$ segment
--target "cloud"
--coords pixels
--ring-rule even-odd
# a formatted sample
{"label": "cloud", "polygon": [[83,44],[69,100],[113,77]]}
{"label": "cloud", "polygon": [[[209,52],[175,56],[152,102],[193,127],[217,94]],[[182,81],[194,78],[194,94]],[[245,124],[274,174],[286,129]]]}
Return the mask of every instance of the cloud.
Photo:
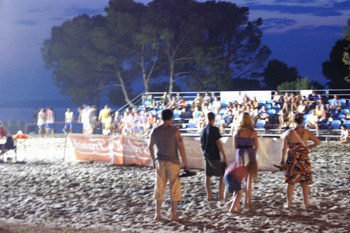
{"label": "cloud", "polygon": [[289,27],[297,24],[297,21],[292,19],[282,18],[266,18],[268,19],[263,19],[263,24],[261,28],[264,30],[268,30],[273,28],[274,29],[285,29]]}
{"label": "cloud", "polygon": [[[316,16],[328,17],[335,16],[341,16],[342,14],[341,12],[332,7],[312,6],[302,6],[282,5],[259,5],[253,4],[248,7],[252,10],[258,10],[274,12],[293,14],[308,14]],[[341,7],[338,8],[341,9]]]}
{"label": "cloud", "polygon": [[38,22],[33,20],[21,19],[13,21],[13,23],[17,24],[17,25],[32,26],[37,24]]}
{"label": "cloud", "polygon": [[100,9],[85,7],[81,5],[73,5],[66,9],[65,11],[65,15],[68,16],[74,16],[81,15],[83,13],[91,16],[92,15],[96,15],[104,13],[105,12],[100,10],[102,9]]}

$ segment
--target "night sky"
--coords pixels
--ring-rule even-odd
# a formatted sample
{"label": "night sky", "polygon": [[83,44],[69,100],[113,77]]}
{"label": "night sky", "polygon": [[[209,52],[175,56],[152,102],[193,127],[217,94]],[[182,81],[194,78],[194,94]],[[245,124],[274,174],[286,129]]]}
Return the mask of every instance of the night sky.
{"label": "night sky", "polygon": [[[108,0],[0,0],[0,78],[1,82],[0,101],[7,100],[47,100],[66,99],[52,83],[51,73],[45,69],[40,50],[44,40],[50,38],[51,27],[60,25],[65,21],[84,13],[91,15],[104,14],[104,9],[108,4]],[[250,10],[250,19],[254,20],[260,16],[264,22],[261,28],[263,32],[263,43],[273,51],[270,59],[278,59],[286,63],[290,66],[295,66],[299,71],[301,76],[316,80],[324,85],[326,81],[322,74],[322,63],[327,60],[334,43],[343,36],[343,30],[350,15],[350,1],[322,0],[256,0],[248,1],[238,0],[233,2],[241,6],[248,6]],[[150,1],[138,1],[145,3]]]}

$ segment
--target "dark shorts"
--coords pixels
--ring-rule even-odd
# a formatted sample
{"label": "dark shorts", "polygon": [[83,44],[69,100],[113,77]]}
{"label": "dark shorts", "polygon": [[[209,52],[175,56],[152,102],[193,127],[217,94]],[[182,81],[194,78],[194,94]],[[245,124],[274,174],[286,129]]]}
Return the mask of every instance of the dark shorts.
{"label": "dark shorts", "polygon": [[224,176],[224,181],[226,188],[227,191],[231,193],[235,192],[236,191],[240,191],[242,189],[241,186],[241,182],[240,182],[230,175],[229,174]]}
{"label": "dark shorts", "polygon": [[47,129],[54,129],[54,123],[47,123],[46,126]]}
{"label": "dark shorts", "polygon": [[223,176],[225,171],[224,172],[225,167],[224,169],[222,162],[219,160],[211,160],[205,159],[205,168],[206,176]]}

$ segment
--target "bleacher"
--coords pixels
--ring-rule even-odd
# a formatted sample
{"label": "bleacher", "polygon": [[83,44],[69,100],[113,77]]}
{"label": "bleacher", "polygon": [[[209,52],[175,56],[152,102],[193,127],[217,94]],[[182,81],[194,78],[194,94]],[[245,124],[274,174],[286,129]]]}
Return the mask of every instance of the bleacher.
{"label": "bleacher", "polygon": [[[246,105],[247,103],[241,100],[245,98],[252,99],[257,96],[258,111],[263,106],[265,106],[269,116],[267,120],[259,119],[255,119],[255,127],[260,133],[269,134],[279,133],[286,128],[279,129],[279,114],[283,106],[283,103],[273,103],[273,99],[275,91],[233,91],[231,92],[175,92],[170,94],[168,98],[175,97],[179,105],[180,98],[187,101],[188,106],[185,113],[181,112],[183,111],[181,107],[173,108],[174,112],[174,123],[179,125],[180,130],[186,133],[194,134],[198,133],[198,126],[196,120],[192,116],[195,104],[194,103],[195,99],[198,94],[202,97],[207,93],[213,102],[214,97],[219,97],[221,104],[221,109],[217,112],[217,116],[223,118],[227,113],[228,107],[236,104]],[[350,108],[349,104],[350,90],[314,90],[322,96],[323,102],[327,108],[327,121],[319,121],[319,135],[339,135],[339,129],[341,124],[350,127]],[[138,109],[144,111],[151,111],[153,115],[158,116],[163,109],[168,107],[162,103],[162,97],[165,92],[150,92],[143,94],[141,104],[138,105]],[[301,99],[303,96],[307,99],[312,90],[294,91],[286,90],[280,92],[283,97],[286,93],[290,94],[293,93],[293,98],[297,96]],[[330,105],[333,100],[333,95],[338,95],[340,98],[341,108],[337,109],[330,109]],[[152,109],[147,109],[146,102],[149,95],[151,95],[155,101],[155,107]],[[222,133],[227,134],[231,133],[231,126],[225,126]],[[305,114],[305,121],[313,109],[309,106],[308,110]]]}

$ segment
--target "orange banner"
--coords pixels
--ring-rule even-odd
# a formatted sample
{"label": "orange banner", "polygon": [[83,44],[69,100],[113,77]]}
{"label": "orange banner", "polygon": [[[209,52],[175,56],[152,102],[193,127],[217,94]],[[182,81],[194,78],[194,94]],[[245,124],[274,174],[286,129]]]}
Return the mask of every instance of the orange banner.
{"label": "orange banner", "polygon": [[[69,134],[68,136],[73,146],[75,154],[75,159],[79,161],[85,161],[108,162],[115,165],[129,165],[152,166],[152,162],[148,148],[148,138],[141,138],[129,136],[117,135],[113,136],[93,135],[86,136],[79,134]],[[277,170],[273,166],[274,163],[278,163],[280,159],[281,143],[281,139],[271,138],[265,138],[259,137],[259,147],[257,157],[260,170]],[[183,137],[188,163],[190,168],[204,169],[203,157],[199,141],[199,137]],[[228,164],[235,160],[235,152],[232,137],[223,137],[221,140],[227,156]]]}
{"label": "orange banner", "polygon": [[79,134],[69,134],[68,137],[70,140],[74,149],[75,159],[78,161],[87,161],[106,162],[110,162],[111,160],[109,146],[110,145],[109,141],[109,137],[104,136],[100,135],[88,135],[90,136]]}

